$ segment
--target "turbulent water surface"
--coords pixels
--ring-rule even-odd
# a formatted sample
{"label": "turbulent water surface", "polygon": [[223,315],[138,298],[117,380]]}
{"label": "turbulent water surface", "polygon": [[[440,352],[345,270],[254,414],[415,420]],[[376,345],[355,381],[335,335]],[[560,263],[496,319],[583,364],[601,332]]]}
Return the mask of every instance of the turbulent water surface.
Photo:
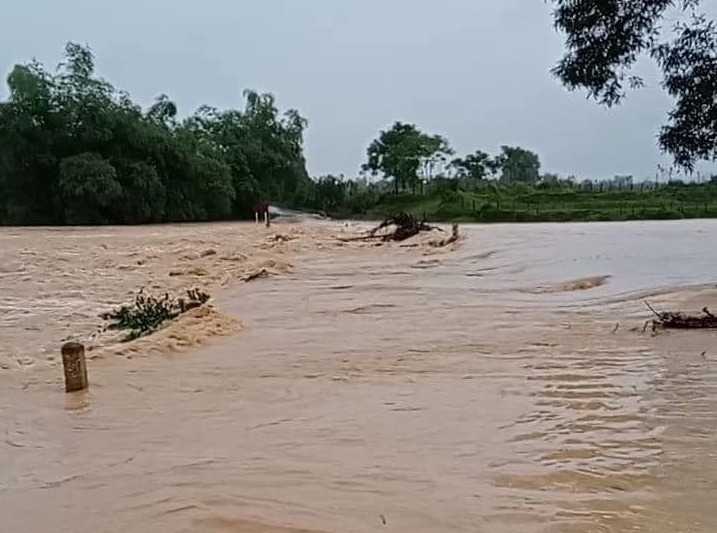
{"label": "turbulent water surface", "polygon": [[[252,225],[223,225],[88,229],[0,229],[0,532],[335,532],[678,532],[717,531],[714,497],[717,492],[717,336],[709,332],[650,333],[644,298],[658,307],[694,311],[717,303],[713,272],[717,262],[716,221],[662,223],[480,226],[463,228],[464,238],[455,248],[365,246],[336,240],[352,229],[321,222],[280,226],[268,230]],[[138,343],[122,344],[97,332],[97,313],[125,300],[141,285],[168,292],[199,285],[213,291],[216,305]],[[64,395],[57,357],[63,339],[78,338],[91,345],[89,392]],[[240,281],[261,268],[266,276],[246,284]]]}

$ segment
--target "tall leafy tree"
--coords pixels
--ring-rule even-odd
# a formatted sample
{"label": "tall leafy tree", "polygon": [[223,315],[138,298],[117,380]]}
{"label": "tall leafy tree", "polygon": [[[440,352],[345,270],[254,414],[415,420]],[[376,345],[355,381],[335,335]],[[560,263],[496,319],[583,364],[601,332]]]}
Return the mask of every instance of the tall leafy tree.
{"label": "tall leafy tree", "polygon": [[659,145],[666,152],[672,155],[676,164],[691,171],[697,160],[717,160],[717,34],[714,20],[698,12],[702,0],[552,0],[556,8],[554,12],[555,27],[566,36],[566,53],[552,72],[570,89],[585,89],[591,97],[608,107],[620,103],[629,89],[643,86],[643,80],[632,74],[632,68],[639,57],[646,54],[656,61],[663,74],[662,87],[673,97],[675,104],[659,134]]}
{"label": "tall leafy tree", "polygon": [[[454,151],[449,145],[448,140],[439,135],[433,135],[427,137],[422,144],[422,149],[421,162],[423,178],[428,179],[432,179],[436,171],[446,166],[449,156],[454,155]],[[415,180],[412,185],[415,187]]]}
{"label": "tall leafy tree", "polygon": [[478,181],[486,178],[490,171],[491,161],[490,155],[480,150],[477,150],[473,153],[469,154],[463,158],[456,158],[451,162],[451,166],[455,171],[458,177],[463,178],[467,178]]}
{"label": "tall leafy tree", "polygon": [[362,168],[375,174],[380,173],[393,179],[396,194],[402,188],[415,187],[419,180],[419,170],[426,164],[435,163],[453,152],[446,140],[439,136],[433,136],[423,133],[416,125],[397,122],[390,129],[380,132],[379,137],[371,143],[367,150],[367,161]]}
{"label": "tall leafy tree", "polygon": [[534,183],[538,181],[540,176],[540,161],[538,155],[531,151],[518,147],[502,146],[500,155],[496,157],[496,164],[499,166],[501,174],[500,179],[509,182],[519,182]]}

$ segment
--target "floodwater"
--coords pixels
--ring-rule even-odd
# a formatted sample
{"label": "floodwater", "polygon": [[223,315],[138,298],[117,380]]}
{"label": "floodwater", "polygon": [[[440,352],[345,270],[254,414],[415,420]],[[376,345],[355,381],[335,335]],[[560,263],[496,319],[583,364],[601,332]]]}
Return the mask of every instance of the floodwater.
{"label": "floodwater", "polygon": [[[89,532],[328,533],[399,532],[717,532],[717,333],[700,331],[651,334],[645,298],[658,308],[693,311],[716,304],[717,221],[641,223],[470,226],[453,249],[336,243],[336,237],[352,230],[324,222],[265,229],[246,224],[81,230],[0,229],[0,532]],[[213,290],[216,308],[135,345],[118,345],[115,338],[91,337],[90,391],[65,396],[55,354],[64,338],[90,339],[97,311],[124,300],[140,284],[155,284],[157,290],[178,290],[191,282]],[[259,267],[271,274],[246,284],[238,281]]]}

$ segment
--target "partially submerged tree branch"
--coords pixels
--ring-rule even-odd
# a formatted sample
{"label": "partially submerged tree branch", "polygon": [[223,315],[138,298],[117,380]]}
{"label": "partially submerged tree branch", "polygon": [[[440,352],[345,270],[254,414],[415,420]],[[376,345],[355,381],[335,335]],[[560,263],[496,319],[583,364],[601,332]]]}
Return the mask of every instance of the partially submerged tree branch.
{"label": "partially submerged tree branch", "polygon": [[428,243],[434,247],[443,247],[454,243],[459,240],[460,236],[458,224],[453,223],[452,227],[452,231],[451,235],[446,238],[436,241],[432,241]]}
{"label": "partially submerged tree branch", "polygon": [[653,321],[653,330],[657,328],[670,329],[717,329],[717,317],[713,314],[705,307],[702,311],[703,314],[699,316],[689,315],[679,312],[658,312],[645,300],[645,304],[656,317]]}
{"label": "partially submerged tree branch", "polygon": [[[419,221],[412,215],[404,212],[400,212],[387,218],[380,224],[371,230],[365,235],[347,239],[342,239],[344,242],[369,240],[376,239],[385,242],[393,241],[400,242],[412,237],[422,232],[427,232],[435,230],[442,231],[442,229],[437,227],[428,225],[425,220]],[[394,230],[384,234],[378,234],[381,230],[392,228]]]}

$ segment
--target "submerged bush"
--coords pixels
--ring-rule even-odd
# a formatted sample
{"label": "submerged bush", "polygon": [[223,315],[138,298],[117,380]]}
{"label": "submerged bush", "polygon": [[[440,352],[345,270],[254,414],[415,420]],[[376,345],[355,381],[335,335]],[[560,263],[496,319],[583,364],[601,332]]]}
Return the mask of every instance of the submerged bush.
{"label": "submerged bush", "polygon": [[173,298],[166,294],[161,299],[144,293],[144,289],[139,290],[132,305],[125,305],[114,311],[102,314],[101,318],[110,322],[105,329],[112,330],[121,330],[129,332],[123,341],[130,341],[152,333],[159,329],[168,321],[176,318],[183,313],[205,304],[210,299],[210,295],[198,289],[194,289],[186,291],[187,298]]}

